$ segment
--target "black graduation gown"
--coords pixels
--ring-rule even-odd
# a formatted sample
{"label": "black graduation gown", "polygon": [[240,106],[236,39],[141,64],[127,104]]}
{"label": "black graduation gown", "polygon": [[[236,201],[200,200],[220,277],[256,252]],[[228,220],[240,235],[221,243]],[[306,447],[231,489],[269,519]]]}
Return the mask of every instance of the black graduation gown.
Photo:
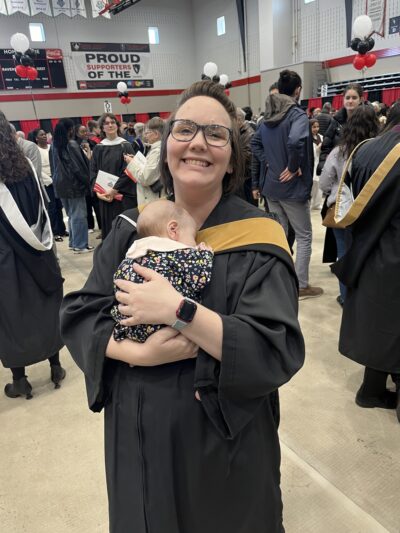
{"label": "black graduation gown", "polygon": [[[62,298],[62,279],[60,269],[53,251],[39,251],[32,248],[14,231],[0,206],[0,359],[5,368],[27,366],[43,360],[53,355],[60,350],[63,345],[60,334],[59,319],[59,311]],[[28,224],[32,225],[37,221],[38,213],[39,195],[37,185],[32,176],[18,182],[6,184]]]}
{"label": "black graduation gown", "polygon": [[122,201],[116,200],[110,203],[99,200],[99,209],[101,220],[101,224],[102,238],[105,239],[111,229],[112,223],[116,216],[126,210],[137,206],[137,200],[136,185],[124,172],[126,168],[126,164],[123,157],[124,154],[130,154],[134,155],[134,151],[130,142],[121,142],[123,143],[112,145],[108,145],[100,143],[95,146],[92,154],[90,174],[92,189],[93,187],[99,170],[110,173],[119,177],[115,187],[123,196]]}
{"label": "black graduation gown", "polygon": [[[135,237],[135,231],[129,223],[120,218],[114,224],[112,232],[95,254],[94,267],[84,288],[65,297],[62,313],[62,335],[73,357],[85,374],[89,404],[92,410],[98,411],[105,405],[106,470],[109,500],[111,533],[272,533],[283,532],[280,485],[280,450],[278,436],[279,407],[277,389],[298,371],[304,361],[304,344],[297,318],[298,302],[297,283],[290,255],[276,246],[267,244],[246,246],[215,255],[211,282],[204,294],[203,304],[220,313],[223,323],[223,351],[221,364],[201,350],[197,358],[155,367],[136,367],[103,358],[113,327],[109,312],[114,301],[112,275]],[[266,216],[264,212],[233,196],[223,197],[205,224],[205,228],[236,220]],[[195,389],[200,391],[201,403],[194,398]],[[133,218],[138,214],[132,211],[125,213]]]}
{"label": "black graduation gown", "polygon": [[[343,311],[340,335],[339,349],[342,354],[363,365],[382,371],[400,373],[400,160],[398,160],[383,182],[373,195],[360,217],[346,230],[351,244],[346,254],[332,269],[337,276],[348,288]],[[367,143],[358,150],[352,162],[351,182],[354,196],[357,197],[361,190],[390,150],[400,141],[400,132],[390,131],[384,135]]]}

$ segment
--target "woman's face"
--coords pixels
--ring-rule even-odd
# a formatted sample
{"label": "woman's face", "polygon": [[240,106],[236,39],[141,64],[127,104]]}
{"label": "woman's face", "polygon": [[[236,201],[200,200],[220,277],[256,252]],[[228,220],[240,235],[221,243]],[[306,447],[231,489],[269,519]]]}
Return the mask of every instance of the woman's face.
{"label": "woman's face", "polygon": [[344,106],[346,110],[346,111],[351,112],[360,105],[361,101],[361,99],[358,93],[358,92],[353,89],[350,89],[345,93],[344,98]]}
{"label": "woman's face", "polygon": [[88,131],[86,127],[84,126],[80,126],[78,132],[78,136],[82,139],[86,140],[88,137]]}
{"label": "woman's face", "polygon": [[312,133],[315,137],[318,134],[319,130],[319,124],[318,122],[314,122],[312,125],[311,129],[312,131]]}
{"label": "woman's face", "polygon": [[43,130],[39,130],[39,131],[36,138],[39,143],[43,144],[47,144],[47,135],[45,131]]}
{"label": "woman's face", "polygon": [[[167,163],[174,182],[174,187],[176,192],[180,189],[184,190],[213,191],[222,190],[222,182],[226,172],[232,172],[230,161],[232,152],[231,142],[222,147],[210,146],[206,143],[203,131],[199,129],[193,139],[187,142],[177,141],[170,134],[167,141]],[[200,125],[207,125],[214,124],[231,128],[232,124],[229,115],[221,104],[213,98],[205,96],[198,96],[192,98],[183,104],[176,113],[176,120],[181,119],[190,120]]]}
{"label": "woman's face", "polygon": [[118,132],[118,126],[115,120],[110,117],[106,117],[105,121],[103,123],[103,129],[104,133],[107,137],[110,136],[115,136]]}

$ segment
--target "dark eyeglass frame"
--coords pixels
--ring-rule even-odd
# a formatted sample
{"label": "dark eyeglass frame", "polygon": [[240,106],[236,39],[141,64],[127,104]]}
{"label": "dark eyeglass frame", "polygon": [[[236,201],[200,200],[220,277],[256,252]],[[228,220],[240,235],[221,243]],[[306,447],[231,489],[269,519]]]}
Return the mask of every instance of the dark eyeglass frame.
{"label": "dark eyeglass frame", "polygon": [[[169,128],[169,132],[174,139],[178,142],[191,142],[196,136],[199,130],[202,130],[203,136],[207,145],[215,147],[224,147],[230,143],[232,139],[232,129],[222,125],[217,124],[213,124],[201,125],[191,120],[185,119],[176,119],[172,121],[171,120]],[[217,127],[224,129],[228,131],[229,135],[227,140],[225,144],[213,144],[208,142],[206,134],[206,129],[210,127]],[[173,134],[172,130],[175,123],[185,123],[189,125],[195,125],[196,129],[192,137],[184,140],[182,139],[177,139]]]}

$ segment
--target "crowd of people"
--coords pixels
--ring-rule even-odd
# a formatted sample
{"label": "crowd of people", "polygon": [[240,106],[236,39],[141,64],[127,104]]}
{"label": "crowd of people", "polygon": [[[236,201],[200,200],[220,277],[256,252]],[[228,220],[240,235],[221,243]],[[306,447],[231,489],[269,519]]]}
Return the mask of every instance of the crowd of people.
{"label": "crowd of people", "polygon": [[[387,110],[363,100],[362,87],[355,83],[345,87],[343,108],[334,113],[329,103],[307,113],[299,104],[303,81],[296,72],[285,69],[268,93],[263,114],[255,118],[250,108],[237,109],[219,85],[204,80],[187,88],[167,122],[156,116],[146,124],[122,123],[110,112],[84,126],[64,117],[56,125],[50,144],[48,132],[36,128],[25,141],[0,112],[0,257],[1,273],[0,360],[12,372],[12,382],[5,386],[6,396],[32,398],[32,388],[25,373],[27,366],[49,358],[51,380],[58,389],[66,374],[58,360],[64,342],[86,379],[89,407],[94,411],[105,410],[106,469],[112,533],[145,532],[149,522],[156,531],[221,531],[282,532],[282,505],[279,484],[279,390],[303,365],[305,347],[297,317],[299,300],[323,296],[323,288],[309,283],[312,234],[311,209],[320,210],[326,233],[323,261],[329,263],[339,282],[338,303],[343,307],[339,352],[365,367],[364,378],[354,400],[361,407],[395,409],[400,422],[400,185],[400,101]],[[83,288],[62,297],[62,278],[54,244],[68,237],[70,250],[77,255],[94,251],[88,239],[96,224],[101,232],[92,270]],[[397,391],[388,390],[389,375]]]}

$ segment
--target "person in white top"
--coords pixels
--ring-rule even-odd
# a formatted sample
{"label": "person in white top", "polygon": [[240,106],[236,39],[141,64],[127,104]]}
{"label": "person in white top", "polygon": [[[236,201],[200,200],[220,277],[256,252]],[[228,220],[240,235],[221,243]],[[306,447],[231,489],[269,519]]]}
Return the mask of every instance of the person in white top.
{"label": "person in white top", "polygon": [[29,133],[29,139],[36,144],[39,150],[41,158],[41,177],[49,199],[48,211],[50,219],[55,241],[59,242],[63,242],[63,236],[67,236],[66,228],[63,219],[62,204],[60,199],[56,198],[53,185],[51,164],[52,150],[47,141],[47,133],[42,129],[38,128],[33,130]]}
{"label": "person in white top", "polygon": [[154,117],[147,122],[145,133],[145,141],[150,145],[150,149],[145,158],[142,154],[138,154],[134,157],[129,154],[124,155],[125,160],[128,164],[127,169],[127,173],[137,184],[137,191],[138,205],[148,204],[153,201],[158,200],[166,195],[160,179],[159,165],[161,145],[161,140],[164,129],[164,121],[158,117]]}
{"label": "person in white top", "polygon": [[322,204],[322,193],[319,187],[319,177],[317,174],[317,169],[319,161],[319,156],[320,156],[323,138],[319,133],[319,123],[317,117],[310,120],[311,131],[312,133],[313,148],[314,158],[313,181],[311,196],[311,209],[321,210]]}

